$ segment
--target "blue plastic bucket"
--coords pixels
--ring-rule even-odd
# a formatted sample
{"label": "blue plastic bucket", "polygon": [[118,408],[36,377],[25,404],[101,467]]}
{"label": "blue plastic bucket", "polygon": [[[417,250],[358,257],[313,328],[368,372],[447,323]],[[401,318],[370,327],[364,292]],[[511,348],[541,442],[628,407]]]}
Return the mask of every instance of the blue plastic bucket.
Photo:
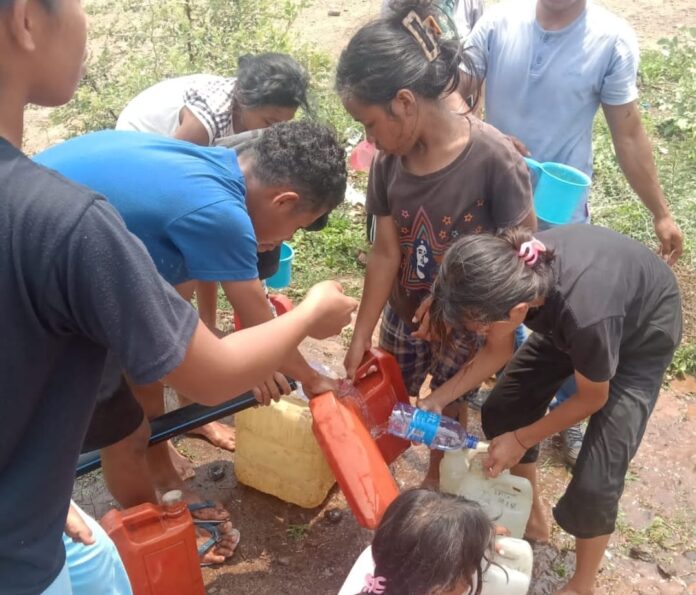
{"label": "blue plastic bucket", "polygon": [[277,272],[266,280],[266,283],[270,288],[279,290],[289,286],[292,278],[292,263],[294,256],[294,251],[292,247],[286,243],[283,243],[281,247],[279,266]]}
{"label": "blue plastic bucket", "polygon": [[586,196],[591,183],[590,177],[575,168],[563,164],[550,162],[540,163],[530,158],[524,158],[534,178],[534,206],[538,218],[550,224],[559,225],[569,223],[573,215]]}

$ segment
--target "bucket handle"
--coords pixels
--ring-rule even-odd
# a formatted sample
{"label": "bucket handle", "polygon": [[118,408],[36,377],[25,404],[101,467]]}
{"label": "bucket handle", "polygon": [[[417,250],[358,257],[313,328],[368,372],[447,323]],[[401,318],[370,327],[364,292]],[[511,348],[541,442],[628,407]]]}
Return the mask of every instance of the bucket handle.
{"label": "bucket handle", "polygon": [[530,157],[525,157],[523,158],[529,169],[533,171],[537,176],[543,169],[543,165],[539,162],[535,160]]}
{"label": "bucket handle", "polygon": [[539,162],[535,160],[530,157],[523,157],[526,164],[532,175],[532,187],[534,188],[537,184],[543,170],[543,165]]}

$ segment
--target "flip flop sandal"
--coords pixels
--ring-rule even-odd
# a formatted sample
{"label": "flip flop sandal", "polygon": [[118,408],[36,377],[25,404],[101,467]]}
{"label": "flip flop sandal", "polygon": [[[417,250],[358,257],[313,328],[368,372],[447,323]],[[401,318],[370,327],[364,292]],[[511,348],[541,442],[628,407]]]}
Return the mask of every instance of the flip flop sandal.
{"label": "flip flop sandal", "polygon": [[[205,530],[210,533],[210,538],[198,547],[198,552],[199,558],[203,556],[217,544],[221,541],[222,537],[217,525],[221,523],[212,521],[214,522],[196,522],[195,526]],[[230,533],[224,535],[231,535],[236,536],[235,551],[241,539],[241,535],[238,529],[234,528]],[[215,563],[201,562],[200,567],[206,567],[219,566],[225,562]]]}
{"label": "flip flop sandal", "polygon": [[[188,504],[187,503],[187,507],[192,516],[194,512],[201,510],[208,509],[213,509],[220,510],[217,506],[215,502],[211,500],[205,500],[207,501],[196,502]],[[216,523],[218,524],[230,520],[229,516],[225,519],[197,519],[193,517],[195,522],[200,521],[211,523]]]}

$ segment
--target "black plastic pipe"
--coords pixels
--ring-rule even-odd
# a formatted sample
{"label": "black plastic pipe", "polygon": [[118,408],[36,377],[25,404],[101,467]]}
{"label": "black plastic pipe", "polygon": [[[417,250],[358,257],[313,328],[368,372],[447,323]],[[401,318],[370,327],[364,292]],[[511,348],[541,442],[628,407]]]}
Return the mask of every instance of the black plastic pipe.
{"label": "black plastic pipe", "polygon": [[[240,396],[236,397],[217,406],[209,407],[198,404],[193,404],[167,413],[151,421],[151,435],[149,443],[150,446],[157,444],[211,422],[252,407],[258,404],[252,392],[250,391]],[[75,477],[81,476],[100,467],[101,462],[98,450],[80,455]],[[291,386],[294,390],[297,384],[293,381],[289,381]]]}

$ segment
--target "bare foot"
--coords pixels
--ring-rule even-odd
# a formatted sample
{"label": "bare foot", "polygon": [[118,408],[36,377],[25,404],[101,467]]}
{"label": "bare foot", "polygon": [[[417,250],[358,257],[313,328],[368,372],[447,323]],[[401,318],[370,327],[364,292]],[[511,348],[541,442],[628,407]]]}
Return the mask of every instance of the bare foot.
{"label": "bare foot", "polygon": [[550,538],[550,527],[545,518],[542,511],[536,512],[533,508],[525,530],[524,539],[525,539],[534,544],[545,544],[549,542]]}
{"label": "bare foot", "polygon": [[234,453],[235,447],[235,429],[219,422],[212,422],[203,426],[193,429],[189,433],[202,437],[215,446],[229,451]]}
{"label": "bare foot", "polygon": [[[226,522],[210,528],[203,526],[196,526],[197,538],[197,547],[210,545],[210,548],[200,555],[200,561],[202,565],[219,564],[223,563],[233,555],[240,541],[240,534],[238,530],[233,527],[231,522]],[[214,532],[214,531],[218,531],[217,540]],[[216,539],[214,543],[209,542],[212,539]]]}
{"label": "bare foot", "polygon": [[579,588],[574,586],[572,580],[570,582],[555,593],[555,595],[594,595],[594,590],[592,589]]}
{"label": "bare foot", "polygon": [[194,478],[196,473],[193,463],[176,449],[176,448],[170,439],[167,443],[169,454],[173,465],[178,475],[181,479],[183,481]]}

